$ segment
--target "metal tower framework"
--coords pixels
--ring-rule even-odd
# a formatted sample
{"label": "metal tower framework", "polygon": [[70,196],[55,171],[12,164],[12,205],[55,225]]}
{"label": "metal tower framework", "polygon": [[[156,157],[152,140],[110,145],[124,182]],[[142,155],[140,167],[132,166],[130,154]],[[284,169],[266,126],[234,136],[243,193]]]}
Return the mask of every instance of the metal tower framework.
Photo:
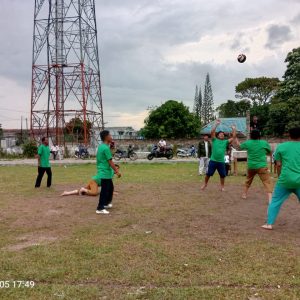
{"label": "metal tower framework", "polygon": [[95,8],[95,0],[35,0],[33,46],[32,73],[31,116],[31,134],[36,139],[44,135],[51,138],[56,144],[61,145],[65,144],[64,133],[65,124],[72,119],[79,118],[83,123],[83,140],[86,146],[89,142],[89,128],[103,128],[103,112],[99,62]]}

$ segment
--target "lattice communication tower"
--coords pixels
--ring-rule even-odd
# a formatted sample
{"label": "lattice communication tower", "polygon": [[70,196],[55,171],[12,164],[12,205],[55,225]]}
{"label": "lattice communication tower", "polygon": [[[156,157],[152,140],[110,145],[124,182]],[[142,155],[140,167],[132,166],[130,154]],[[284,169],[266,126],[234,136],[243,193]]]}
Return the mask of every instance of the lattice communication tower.
{"label": "lattice communication tower", "polygon": [[98,49],[96,17],[94,0],[35,0],[33,44],[32,70],[31,117],[31,134],[36,139],[46,136],[52,139],[53,143],[64,146],[66,133],[65,123],[70,124],[70,120],[80,120],[83,125],[82,140],[87,146],[90,139],[91,128],[103,129],[103,112]]}

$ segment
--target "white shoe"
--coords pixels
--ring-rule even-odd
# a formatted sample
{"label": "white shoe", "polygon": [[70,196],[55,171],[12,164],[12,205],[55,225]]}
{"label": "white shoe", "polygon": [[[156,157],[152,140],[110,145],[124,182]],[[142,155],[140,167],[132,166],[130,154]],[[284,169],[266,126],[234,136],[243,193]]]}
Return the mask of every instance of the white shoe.
{"label": "white shoe", "polygon": [[108,213],[110,212],[105,209],[101,210],[96,210],[96,214],[110,214]]}
{"label": "white shoe", "polygon": [[111,202],[110,204],[109,204],[106,206],[104,206],[106,209],[114,207],[113,206]]}

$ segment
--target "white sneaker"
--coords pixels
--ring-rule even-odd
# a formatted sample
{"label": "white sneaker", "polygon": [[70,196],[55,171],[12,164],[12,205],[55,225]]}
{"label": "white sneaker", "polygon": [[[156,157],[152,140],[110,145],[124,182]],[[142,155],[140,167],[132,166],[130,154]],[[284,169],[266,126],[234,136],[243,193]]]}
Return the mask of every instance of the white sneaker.
{"label": "white sneaker", "polygon": [[110,214],[108,213],[110,212],[105,209],[101,210],[96,210],[96,214]]}
{"label": "white sneaker", "polygon": [[113,206],[111,202],[110,204],[109,204],[106,206],[104,206],[106,209],[114,207]]}

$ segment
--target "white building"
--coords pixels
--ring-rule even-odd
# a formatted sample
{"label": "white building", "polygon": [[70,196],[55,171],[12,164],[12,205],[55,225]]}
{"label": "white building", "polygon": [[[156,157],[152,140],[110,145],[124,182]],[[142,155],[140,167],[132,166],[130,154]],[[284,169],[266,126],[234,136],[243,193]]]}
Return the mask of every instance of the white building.
{"label": "white building", "polygon": [[[107,130],[108,130],[112,136],[114,140],[127,140],[138,139],[138,132],[130,126],[126,127],[108,127],[104,129]],[[95,145],[99,144],[100,140],[100,134],[101,130],[97,128],[93,128],[93,135],[92,133],[93,139],[92,144],[96,144]]]}

